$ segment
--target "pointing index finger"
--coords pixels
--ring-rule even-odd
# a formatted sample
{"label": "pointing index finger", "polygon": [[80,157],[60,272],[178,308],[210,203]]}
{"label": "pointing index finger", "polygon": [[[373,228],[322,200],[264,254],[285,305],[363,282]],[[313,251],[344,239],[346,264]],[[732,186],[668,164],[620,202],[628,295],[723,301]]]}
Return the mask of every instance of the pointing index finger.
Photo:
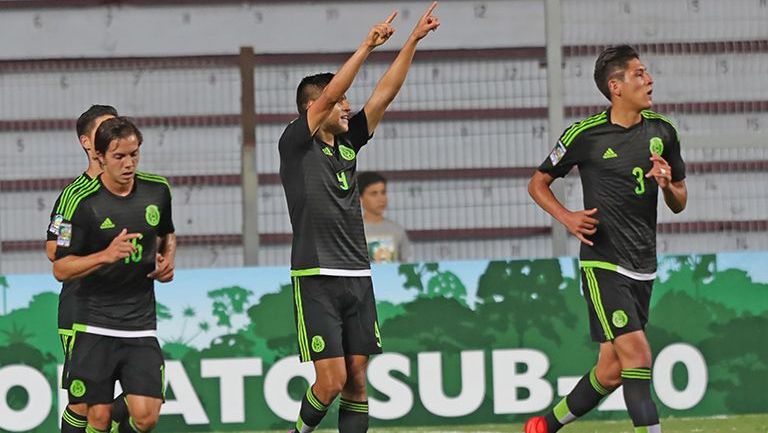
{"label": "pointing index finger", "polygon": [[438,3],[437,1],[434,1],[426,11],[424,15],[422,16],[426,17],[430,16],[434,9],[437,7]]}
{"label": "pointing index finger", "polygon": [[386,24],[391,24],[394,20],[398,13],[397,11],[394,11],[385,21]]}

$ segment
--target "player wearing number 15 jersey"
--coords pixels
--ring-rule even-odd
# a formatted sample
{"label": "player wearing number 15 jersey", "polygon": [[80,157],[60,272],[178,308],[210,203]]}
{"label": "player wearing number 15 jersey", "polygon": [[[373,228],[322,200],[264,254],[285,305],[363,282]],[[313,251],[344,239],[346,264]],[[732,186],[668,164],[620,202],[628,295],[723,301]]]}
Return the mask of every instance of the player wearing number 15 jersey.
{"label": "player wearing number 15 jersey", "polygon": [[[630,46],[606,48],[597,59],[594,76],[598,88],[611,102],[610,109],[575,123],[564,132],[550,154],[540,166],[529,183],[529,191],[535,202],[560,222],[582,242],[580,257],[584,295],[587,301],[592,339],[600,344],[598,362],[577,384],[573,391],[545,416],[531,418],[525,425],[525,433],[552,433],[596,407],[603,397],[622,384],[629,414],[638,433],[661,433],[656,407],[650,397],[651,353],[644,331],[647,322],[651,291],[656,269],[656,231],[658,190],[662,191],[666,205],[676,214],[686,207],[685,166],[680,153],[680,145],[676,129],[666,118],[649,110],[652,104],[653,79]],[[584,210],[572,211],[564,207],[553,195],[550,186],[554,179],[565,176],[574,166],[578,167],[583,190]]]}
{"label": "player wearing number 15 jersey", "polygon": [[166,178],[137,171],[142,134],[128,119],[117,117],[103,122],[95,134],[95,150],[105,171],[81,188],[67,202],[59,228],[54,275],[61,281],[79,281],[74,295],[78,306],[74,313],[74,333],[70,359],[66,371],[70,402],[87,403],[89,431],[105,431],[109,426],[109,418],[104,412],[112,401],[115,381],[119,379],[126,397],[130,419],[119,426],[119,432],[150,431],[156,424],[164,391],[164,362],[156,336],[156,311],[153,279],[163,282],[172,280],[175,251],[174,225],[172,221],[170,189]]}

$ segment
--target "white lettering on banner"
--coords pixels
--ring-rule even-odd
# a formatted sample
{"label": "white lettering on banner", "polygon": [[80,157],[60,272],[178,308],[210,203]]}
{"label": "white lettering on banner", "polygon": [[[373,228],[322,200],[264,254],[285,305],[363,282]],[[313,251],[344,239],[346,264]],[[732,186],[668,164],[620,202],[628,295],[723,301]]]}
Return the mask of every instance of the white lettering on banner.
{"label": "white lettering on banner", "polygon": [[[676,343],[665,347],[657,356],[653,372],[654,388],[661,402],[672,409],[681,410],[689,409],[697,405],[703,398],[706,392],[708,381],[708,371],[706,361],[701,352],[694,346],[683,343]],[[681,363],[685,366],[688,376],[687,387],[682,390],[676,390],[672,378],[673,369],[676,363]]]}
{"label": "white lettering on banner", "polygon": [[401,354],[395,353],[386,353],[372,358],[368,368],[368,381],[371,387],[388,397],[387,401],[377,399],[369,396],[370,412],[371,417],[384,420],[392,420],[406,416],[412,409],[414,401],[413,392],[406,384],[391,376],[390,372],[396,371],[410,378],[411,371],[409,358]]}
{"label": "white lettering on banner", "polygon": [[165,367],[167,386],[171,388],[176,400],[168,400],[161,406],[161,415],[182,415],[186,424],[190,425],[209,424],[209,420],[183,366],[180,361],[169,361],[165,361]]}
{"label": "white lettering on banner", "polygon": [[225,358],[223,359],[209,359],[201,360],[201,377],[206,378],[218,377],[220,381],[219,393],[220,397],[221,423],[245,423],[244,378],[250,376],[262,376],[262,358]]}
{"label": "white lettering on banner", "polygon": [[[17,432],[30,430],[40,425],[47,417],[52,407],[52,392],[47,379],[40,371],[25,365],[10,365],[0,369],[0,430],[4,431]],[[15,410],[8,405],[8,392],[15,387],[20,387],[24,389],[27,395],[27,404],[22,410]]]}
{"label": "white lettering on banner", "polygon": [[430,412],[436,415],[446,417],[457,417],[469,415],[479,408],[483,401],[485,394],[485,382],[484,351],[461,351],[461,372],[460,378],[461,386],[461,391],[457,397],[449,397],[444,394],[442,367],[442,353],[436,352],[418,353],[418,378],[420,399],[425,408]]}
{"label": "white lettering on banner", "polygon": [[[491,365],[486,366],[486,351],[464,351],[459,354],[460,368],[450,374],[460,375],[461,389],[458,395],[450,397],[445,394],[443,383],[443,352],[427,352],[418,354],[416,361],[400,353],[388,353],[371,358],[367,377],[372,388],[384,395],[381,399],[370,398],[371,417],[382,420],[397,420],[408,416],[413,409],[417,391],[424,407],[432,414],[443,417],[459,417],[475,413],[486,397],[486,368],[492,377],[494,414],[519,414],[536,413],[552,406],[554,394],[553,387],[545,377],[550,365],[549,358],[541,351],[530,349],[498,349],[491,352]],[[295,421],[300,407],[300,400],[293,400],[288,391],[288,385],[294,378],[304,378],[309,384],[314,382],[314,371],[310,363],[300,364],[296,355],[276,361],[265,374],[262,358],[209,358],[200,361],[200,375],[204,378],[219,378],[219,395],[222,424],[244,423],[247,409],[262,413],[265,408],[251,406],[245,399],[245,378],[264,375],[264,399],[269,410],[285,421]],[[57,392],[59,413],[65,408],[67,400],[66,390],[52,389],[44,374],[28,366],[19,364],[0,367],[0,431],[14,432],[31,430],[43,423],[51,411],[53,397]],[[653,371],[654,391],[664,406],[677,410],[694,408],[704,398],[708,385],[708,368],[701,352],[694,346],[682,342],[666,346],[657,356]],[[166,402],[161,409],[161,415],[181,415],[187,425],[210,424],[209,418],[181,362],[169,359],[166,363],[166,378],[175,398]],[[602,411],[626,410],[622,390],[617,388],[598,408]],[[8,405],[8,392],[15,386],[23,388],[28,396],[28,404],[18,411]],[[557,379],[557,394],[563,396],[573,389],[580,376],[562,376]],[[683,390],[675,388],[672,376],[673,370],[678,363],[687,370],[688,381]],[[418,378],[418,390],[407,381],[416,374]],[[522,388],[527,390],[527,397],[519,399],[517,391]]]}
{"label": "white lettering on banner", "polygon": [[315,379],[315,374],[311,363],[300,363],[297,356],[292,356],[278,361],[272,366],[265,376],[264,385],[264,398],[271,411],[281,418],[287,421],[295,422],[300,408],[301,402],[293,399],[288,393],[288,385],[291,380],[296,377],[303,377],[309,384],[314,383]]}
{"label": "white lettering on banner", "polygon": [[[494,414],[532,413],[546,409],[552,403],[553,393],[552,386],[544,377],[549,368],[549,360],[545,354],[537,350],[527,349],[507,349],[503,350],[493,350],[492,355],[494,399]],[[529,397],[520,400],[517,395],[518,388],[526,388],[529,392]],[[517,364],[525,364],[527,368],[522,374],[517,371]]]}

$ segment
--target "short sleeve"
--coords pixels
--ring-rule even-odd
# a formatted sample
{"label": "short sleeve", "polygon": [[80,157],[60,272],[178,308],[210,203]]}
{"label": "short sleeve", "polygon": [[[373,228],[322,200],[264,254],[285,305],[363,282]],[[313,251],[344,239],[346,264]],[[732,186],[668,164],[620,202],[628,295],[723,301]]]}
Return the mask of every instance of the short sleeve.
{"label": "short sleeve", "polygon": [[62,195],[60,193],[55,202],[50,214],[49,223],[48,227],[46,231],[46,241],[56,241],[58,238],[59,230],[60,226],[63,221],[63,215],[60,213],[58,211]]}
{"label": "short sleeve", "polygon": [[[665,146],[662,156],[670,166],[672,170],[672,181],[677,182],[685,179],[686,175],[686,167],[681,155],[681,148],[679,138],[677,132],[673,130],[671,143],[669,146]],[[670,128],[674,129],[671,125]]]}
{"label": "short sleeve", "polygon": [[172,219],[172,198],[170,190],[170,186],[166,185],[160,219],[160,223],[158,227],[158,236],[164,236],[171,233],[175,233],[175,228]]}
{"label": "short sleeve", "polygon": [[367,121],[367,117],[364,110],[361,110],[349,119],[349,130],[346,135],[347,138],[355,151],[359,151],[370,139],[372,136],[369,134]]}
{"label": "short sleeve", "polygon": [[84,255],[88,237],[88,227],[92,226],[88,222],[88,211],[83,207],[78,207],[74,213],[71,219],[65,219],[60,223],[56,244],[56,258],[57,260],[70,255],[75,255],[79,256]]}
{"label": "short sleeve", "polygon": [[580,136],[571,139],[568,145],[564,144],[564,138],[572,128],[568,128],[562,135],[546,159],[542,162],[538,168],[539,171],[546,173],[555,178],[563,177],[569,173],[573,167],[580,162],[580,156],[578,151],[579,147]]}
{"label": "short sleeve", "polygon": [[278,146],[281,158],[291,158],[298,155],[312,144],[313,140],[308,124],[307,115],[306,111],[287,126],[279,140]]}

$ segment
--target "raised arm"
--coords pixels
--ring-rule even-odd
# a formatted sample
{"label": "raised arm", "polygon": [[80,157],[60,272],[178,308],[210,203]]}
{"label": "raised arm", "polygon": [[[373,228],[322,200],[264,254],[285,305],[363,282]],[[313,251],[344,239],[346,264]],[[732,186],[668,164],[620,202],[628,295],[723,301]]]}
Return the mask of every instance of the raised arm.
{"label": "raised arm", "polygon": [[363,63],[373,49],[385,43],[395,31],[391,24],[398,13],[394,11],[384,22],[376,25],[372,28],[366,38],[351,57],[341,67],[316,100],[312,101],[307,110],[307,120],[311,136],[315,134],[323,122],[331,112],[335,104],[341,101],[354,80]]}
{"label": "raised arm", "polygon": [[378,82],[371,96],[364,107],[369,134],[372,134],[380,122],[385,112],[400,90],[405,80],[414,57],[418,42],[422,39],[431,31],[435,30],[440,24],[439,19],[431,14],[438,4],[435,0],[420,18],[408,39],[396,58],[387,71]]}

